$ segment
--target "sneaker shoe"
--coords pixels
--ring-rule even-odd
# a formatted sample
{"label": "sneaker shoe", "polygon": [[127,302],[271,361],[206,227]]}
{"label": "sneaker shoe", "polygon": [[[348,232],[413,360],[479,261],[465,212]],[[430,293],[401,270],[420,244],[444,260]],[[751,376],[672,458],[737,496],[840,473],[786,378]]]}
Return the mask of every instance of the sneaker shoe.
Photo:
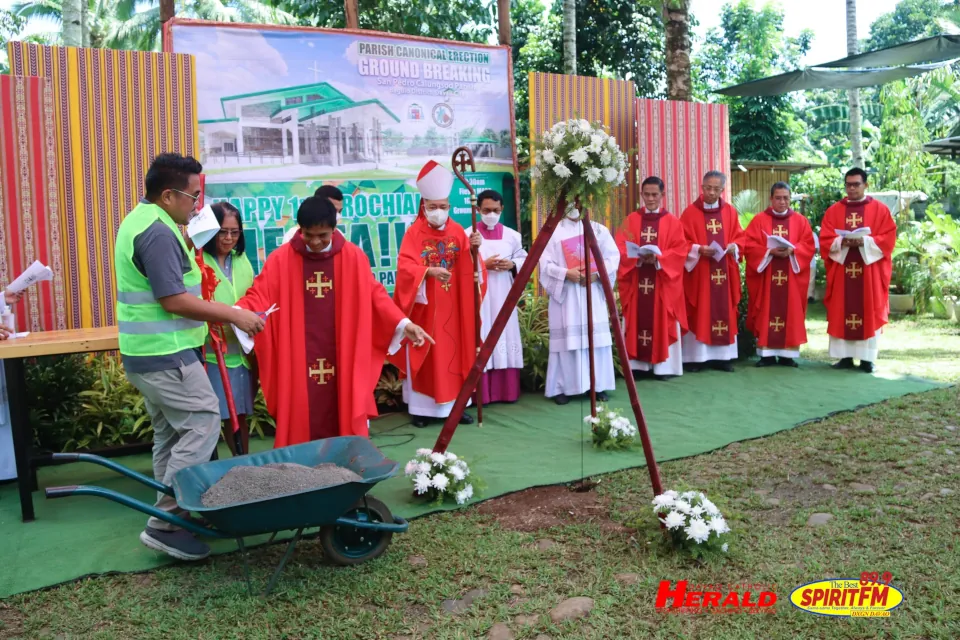
{"label": "sneaker shoe", "polygon": [[561,406],[569,404],[569,399],[565,394],[561,394],[554,397],[554,401],[557,405]]}
{"label": "sneaker shoe", "polygon": [[860,370],[866,373],[874,373],[875,367],[873,363],[868,361],[861,361],[860,366],[859,365]]}
{"label": "sneaker shoe", "polygon": [[768,357],[763,357],[757,362],[755,366],[760,368],[773,366],[777,364],[777,358],[772,356]]}
{"label": "sneaker shoe", "polygon": [[196,561],[201,560],[209,556],[211,551],[208,545],[200,541],[190,532],[182,529],[171,531],[158,530],[148,526],[140,535],[140,542],[152,550],[163,552],[176,559],[186,561]]}
{"label": "sneaker shoe", "polygon": [[852,358],[843,358],[831,366],[833,369],[842,370],[847,369],[851,369],[855,368],[854,362]]}
{"label": "sneaker shoe", "polygon": [[794,358],[790,358],[778,357],[778,364],[781,366],[796,368],[800,366]]}

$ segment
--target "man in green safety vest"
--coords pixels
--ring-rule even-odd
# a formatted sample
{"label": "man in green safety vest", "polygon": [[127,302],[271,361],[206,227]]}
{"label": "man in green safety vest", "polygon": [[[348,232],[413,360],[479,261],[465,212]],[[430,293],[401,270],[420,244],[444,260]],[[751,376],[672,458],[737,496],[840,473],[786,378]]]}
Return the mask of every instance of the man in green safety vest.
{"label": "man in green safety vest", "polygon": [[[127,378],[142,393],[154,430],[153,466],[155,479],[169,486],[178,470],[209,460],[218,442],[220,427],[219,403],[200,360],[200,350],[208,333],[206,322],[232,324],[251,335],[263,330],[263,321],[256,313],[201,299],[201,273],[176,225],[185,225],[194,213],[201,192],[200,177],[202,166],[193,158],[165,152],[154,159],[145,177],[146,198],[121,222],[115,246],[119,343]],[[199,560],[209,555],[211,549],[188,532],[153,516],[140,536],[143,545],[181,560]],[[157,509],[185,517],[173,497],[158,493]]]}

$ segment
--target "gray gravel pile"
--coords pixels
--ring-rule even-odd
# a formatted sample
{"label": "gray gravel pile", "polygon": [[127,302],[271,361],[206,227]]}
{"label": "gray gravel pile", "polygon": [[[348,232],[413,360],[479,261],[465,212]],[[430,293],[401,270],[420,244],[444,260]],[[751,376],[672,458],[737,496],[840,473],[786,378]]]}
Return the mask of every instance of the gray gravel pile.
{"label": "gray gravel pile", "polygon": [[311,467],[293,463],[274,463],[261,466],[238,466],[233,468],[202,495],[201,502],[206,507],[220,507],[315,489],[335,485],[362,480],[361,476],[351,470],[332,463],[322,463],[315,467]]}

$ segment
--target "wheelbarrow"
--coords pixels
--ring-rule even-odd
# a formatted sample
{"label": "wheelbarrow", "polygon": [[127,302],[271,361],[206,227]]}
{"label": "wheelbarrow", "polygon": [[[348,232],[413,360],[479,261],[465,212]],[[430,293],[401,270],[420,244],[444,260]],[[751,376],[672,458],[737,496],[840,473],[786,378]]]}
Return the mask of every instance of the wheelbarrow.
{"label": "wheelbarrow", "polygon": [[[269,544],[281,531],[296,531],[262,595],[269,595],[306,528],[319,527],[319,539],[326,558],[337,565],[356,565],[380,556],[389,546],[393,534],[407,531],[409,524],[402,518],[394,517],[386,505],[367,494],[375,484],[394,475],[399,464],[386,458],[367,438],[350,436],[325,439],[187,467],[176,473],[171,487],[103,457],[79,453],[53,454],[54,460],[91,462],[106,467],[176,499],[179,506],[186,511],[200,514],[211,526],[205,526],[168,512],[119,492],[96,486],[64,486],[45,489],[47,499],[81,495],[97,496],[111,500],[205,537],[236,540],[242,555],[248,590],[253,593],[244,537],[271,534]],[[204,507],[200,497],[231,469],[242,465],[260,466],[272,463],[294,463],[312,467],[326,462],[350,469],[361,476],[363,480],[217,507]]]}

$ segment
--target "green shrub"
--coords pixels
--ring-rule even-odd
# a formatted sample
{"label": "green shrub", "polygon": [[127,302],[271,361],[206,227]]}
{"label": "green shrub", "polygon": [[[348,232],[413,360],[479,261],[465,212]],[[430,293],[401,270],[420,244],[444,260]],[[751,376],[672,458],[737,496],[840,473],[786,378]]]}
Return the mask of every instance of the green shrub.
{"label": "green shrub", "polygon": [[537,296],[532,283],[527,285],[519,306],[519,318],[520,332],[524,355],[524,367],[521,374],[521,386],[524,391],[537,392],[544,390],[549,356],[549,332],[548,309],[549,299],[545,296]]}
{"label": "green shrub", "polygon": [[97,373],[88,363],[88,357],[80,354],[64,356],[35,358],[26,361],[25,372],[29,419],[33,429],[34,446],[37,450],[60,452],[76,428],[76,419],[82,409],[81,392],[91,389]]}

